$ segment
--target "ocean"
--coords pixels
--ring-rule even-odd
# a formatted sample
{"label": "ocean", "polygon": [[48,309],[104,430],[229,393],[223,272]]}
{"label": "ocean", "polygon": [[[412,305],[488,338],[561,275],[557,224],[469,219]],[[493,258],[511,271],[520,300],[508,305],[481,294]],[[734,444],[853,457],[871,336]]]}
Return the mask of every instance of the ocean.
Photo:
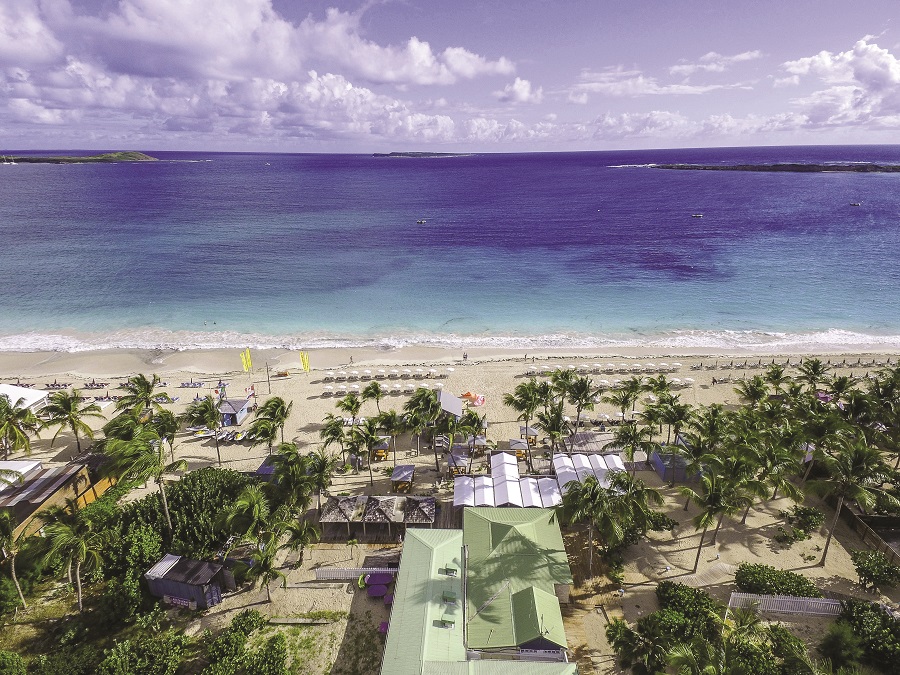
{"label": "ocean", "polygon": [[387,158],[368,155],[154,153],[160,162],[74,165],[24,164],[0,167],[0,350],[80,350],[117,347],[158,348],[408,346],[559,348],[653,346],[670,349],[900,348],[900,173],[762,173],[661,170],[647,165],[662,163],[874,162],[900,164],[900,146],[822,146],[529,154],[487,154],[426,158]]}

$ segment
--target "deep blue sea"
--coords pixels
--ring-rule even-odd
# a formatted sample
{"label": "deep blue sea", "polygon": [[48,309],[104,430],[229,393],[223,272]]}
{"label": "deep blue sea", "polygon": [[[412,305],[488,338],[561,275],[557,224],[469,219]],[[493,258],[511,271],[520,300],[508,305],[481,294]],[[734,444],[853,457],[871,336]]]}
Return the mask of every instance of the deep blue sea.
{"label": "deep blue sea", "polygon": [[103,347],[324,346],[433,344],[449,346],[610,347],[646,344],[667,347],[846,347],[871,344],[900,349],[900,174],[703,172],[662,170],[645,166],[653,163],[900,162],[900,146],[830,146],[530,154],[492,154],[416,159],[347,155],[154,153],[159,163],[0,166],[0,348],[77,350]]}

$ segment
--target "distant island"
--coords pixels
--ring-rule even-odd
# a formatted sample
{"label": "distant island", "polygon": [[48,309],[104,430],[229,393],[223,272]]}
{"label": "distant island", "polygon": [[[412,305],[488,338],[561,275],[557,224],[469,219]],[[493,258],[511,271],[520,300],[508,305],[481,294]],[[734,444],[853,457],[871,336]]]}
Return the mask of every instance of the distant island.
{"label": "distant island", "polygon": [[158,159],[140,152],[128,151],[130,152],[115,152],[89,156],[10,156],[4,158],[17,163],[42,163],[57,164],[90,163],[135,162],[158,161]]}
{"label": "distant island", "polygon": [[431,158],[454,157],[459,157],[470,156],[472,153],[449,153],[427,152],[392,152],[390,153],[373,153],[373,157],[406,158]]}
{"label": "distant island", "polygon": [[725,171],[783,172],[854,172],[865,173],[900,172],[900,165],[886,165],[863,163],[841,164],[778,163],[780,164],[749,164],[727,165],[675,164],[654,164],[653,168],[683,170]]}

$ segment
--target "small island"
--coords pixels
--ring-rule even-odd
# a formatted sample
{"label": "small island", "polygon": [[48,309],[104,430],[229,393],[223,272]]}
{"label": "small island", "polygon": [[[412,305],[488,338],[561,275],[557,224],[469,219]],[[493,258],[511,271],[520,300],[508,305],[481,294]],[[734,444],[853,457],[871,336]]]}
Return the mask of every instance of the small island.
{"label": "small island", "polygon": [[472,153],[449,153],[427,152],[393,152],[389,153],[373,153],[373,157],[404,158],[434,158],[461,157],[470,156]]}
{"label": "small island", "polygon": [[780,172],[804,172],[808,173],[823,172],[887,173],[900,172],[900,165],[890,165],[863,163],[834,164],[784,163],[776,164],[749,164],[727,165],[675,164],[654,164],[652,168],[682,170],[725,171]]}
{"label": "small island", "polygon": [[100,163],[123,162],[137,162],[158,161],[158,159],[140,152],[128,151],[124,152],[114,152],[88,156],[12,156],[4,158],[16,163],[70,164],[79,163]]}

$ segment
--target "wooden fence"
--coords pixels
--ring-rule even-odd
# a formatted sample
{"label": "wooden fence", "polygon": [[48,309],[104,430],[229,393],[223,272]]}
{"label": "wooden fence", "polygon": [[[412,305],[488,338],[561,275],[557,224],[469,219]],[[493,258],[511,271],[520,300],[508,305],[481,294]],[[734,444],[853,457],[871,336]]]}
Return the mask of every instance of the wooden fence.
{"label": "wooden fence", "polygon": [[355,580],[359,578],[359,576],[369,574],[386,574],[397,575],[398,568],[347,568],[325,567],[315,568],[316,580],[336,581]]}
{"label": "wooden fence", "polygon": [[841,602],[837,600],[818,598],[808,598],[791,596],[769,595],[761,595],[745,593],[732,593],[728,605],[729,609],[739,608],[744,609],[752,607],[761,612],[766,612],[790,614],[804,614],[826,616],[835,616],[841,613]]}

